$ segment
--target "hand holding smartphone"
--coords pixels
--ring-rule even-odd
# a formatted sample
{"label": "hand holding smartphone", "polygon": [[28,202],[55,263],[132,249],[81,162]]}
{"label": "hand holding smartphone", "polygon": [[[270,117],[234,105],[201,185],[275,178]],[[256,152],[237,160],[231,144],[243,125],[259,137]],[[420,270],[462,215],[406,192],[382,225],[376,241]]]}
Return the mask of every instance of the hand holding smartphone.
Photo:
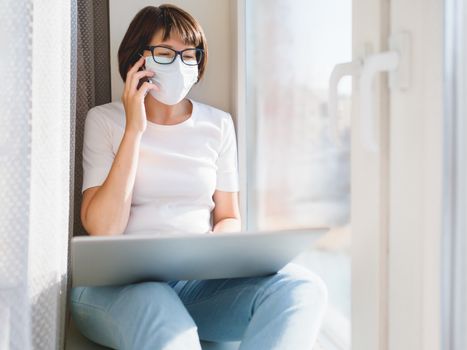
{"label": "hand holding smartphone", "polygon": [[[144,82],[148,82],[151,83],[151,81],[148,77],[144,77],[140,79],[137,86],[137,89],[139,89]],[[138,70],[138,71],[142,71],[146,70],[145,64],[143,62],[143,64]],[[144,58],[144,56],[139,53],[138,54],[139,56]],[[149,91],[147,91],[144,96],[146,96],[148,92]]]}
{"label": "hand holding smartphone", "polygon": [[144,56],[139,58],[137,62],[129,69],[126,76],[124,90],[121,97],[125,110],[126,118],[126,129],[143,133],[147,125],[147,120],[144,102],[145,97],[150,89],[160,90],[158,86],[150,82],[148,78],[154,75],[154,72],[150,71],[144,69]]}

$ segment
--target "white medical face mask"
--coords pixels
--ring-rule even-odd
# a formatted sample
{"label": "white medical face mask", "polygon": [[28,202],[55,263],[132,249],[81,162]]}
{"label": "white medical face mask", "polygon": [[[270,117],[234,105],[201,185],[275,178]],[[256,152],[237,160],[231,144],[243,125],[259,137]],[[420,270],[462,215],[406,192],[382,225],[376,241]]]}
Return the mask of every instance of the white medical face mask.
{"label": "white medical face mask", "polygon": [[149,92],[154,98],[163,103],[169,105],[174,105],[181,101],[187,94],[198,78],[198,66],[191,66],[184,64],[178,54],[174,62],[170,64],[160,64],[155,62],[151,56],[146,57],[145,62],[146,70],[152,71],[156,74],[152,77],[149,77],[149,80],[160,88],[159,92],[153,89],[149,90]]}

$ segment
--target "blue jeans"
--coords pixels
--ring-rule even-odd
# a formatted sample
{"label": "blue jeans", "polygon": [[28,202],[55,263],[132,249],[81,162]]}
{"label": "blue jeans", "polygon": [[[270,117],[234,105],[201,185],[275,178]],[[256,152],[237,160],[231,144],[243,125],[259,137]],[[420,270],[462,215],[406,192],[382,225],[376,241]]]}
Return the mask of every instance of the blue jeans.
{"label": "blue jeans", "polygon": [[157,349],[170,350],[201,350],[200,339],[214,342],[233,341],[241,341],[239,350],[311,350],[319,331],[328,300],[327,288],[319,276],[307,269],[294,263],[290,263],[276,273],[259,277],[214,279],[208,280],[185,280],[165,282],[153,281],[130,284],[122,286],[74,287],[71,291],[71,313],[75,324],[82,334],[94,342],[114,349],[131,350]]}

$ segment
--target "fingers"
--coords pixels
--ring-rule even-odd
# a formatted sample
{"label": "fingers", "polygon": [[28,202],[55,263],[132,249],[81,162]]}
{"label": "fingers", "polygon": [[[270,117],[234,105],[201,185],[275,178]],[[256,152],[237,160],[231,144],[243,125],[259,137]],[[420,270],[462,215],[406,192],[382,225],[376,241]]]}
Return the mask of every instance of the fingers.
{"label": "fingers", "polygon": [[129,88],[129,92],[132,94],[136,92],[137,86],[141,78],[145,77],[146,76],[153,76],[154,74],[154,72],[145,70],[146,71],[140,71],[136,73],[134,73],[131,79],[132,80],[127,83],[130,85]]}
{"label": "fingers", "polygon": [[159,87],[156,85],[152,83],[148,82],[144,82],[136,93],[135,95],[141,98],[144,98],[147,92],[152,89],[157,90],[159,90]]}
{"label": "fingers", "polygon": [[132,75],[139,70],[139,69],[143,64],[145,61],[145,57],[143,56],[141,56],[129,70],[127,73],[127,81],[129,77],[130,79]]}
{"label": "fingers", "polygon": [[132,67],[128,70],[126,78],[125,83],[124,93],[127,93],[131,80],[133,74],[138,71],[145,61],[145,57],[144,56],[140,56],[142,57],[137,61],[135,63]]}

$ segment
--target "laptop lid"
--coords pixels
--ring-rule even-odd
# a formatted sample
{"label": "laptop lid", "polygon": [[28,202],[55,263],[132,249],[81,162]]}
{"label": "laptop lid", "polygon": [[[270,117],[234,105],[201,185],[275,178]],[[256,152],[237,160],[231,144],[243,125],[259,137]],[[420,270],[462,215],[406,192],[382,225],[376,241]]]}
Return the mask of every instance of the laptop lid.
{"label": "laptop lid", "polygon": [[153,233],[115,236],[80,236],[71,238],[72,286],[119,285],[153,280],[158,281],[246,277],[266,275],[275,273],[299,254],[310,248],[330,228],[306,228],[301,229],[258,231],[227,232],[204,234],[186,234],[158,235]]}

